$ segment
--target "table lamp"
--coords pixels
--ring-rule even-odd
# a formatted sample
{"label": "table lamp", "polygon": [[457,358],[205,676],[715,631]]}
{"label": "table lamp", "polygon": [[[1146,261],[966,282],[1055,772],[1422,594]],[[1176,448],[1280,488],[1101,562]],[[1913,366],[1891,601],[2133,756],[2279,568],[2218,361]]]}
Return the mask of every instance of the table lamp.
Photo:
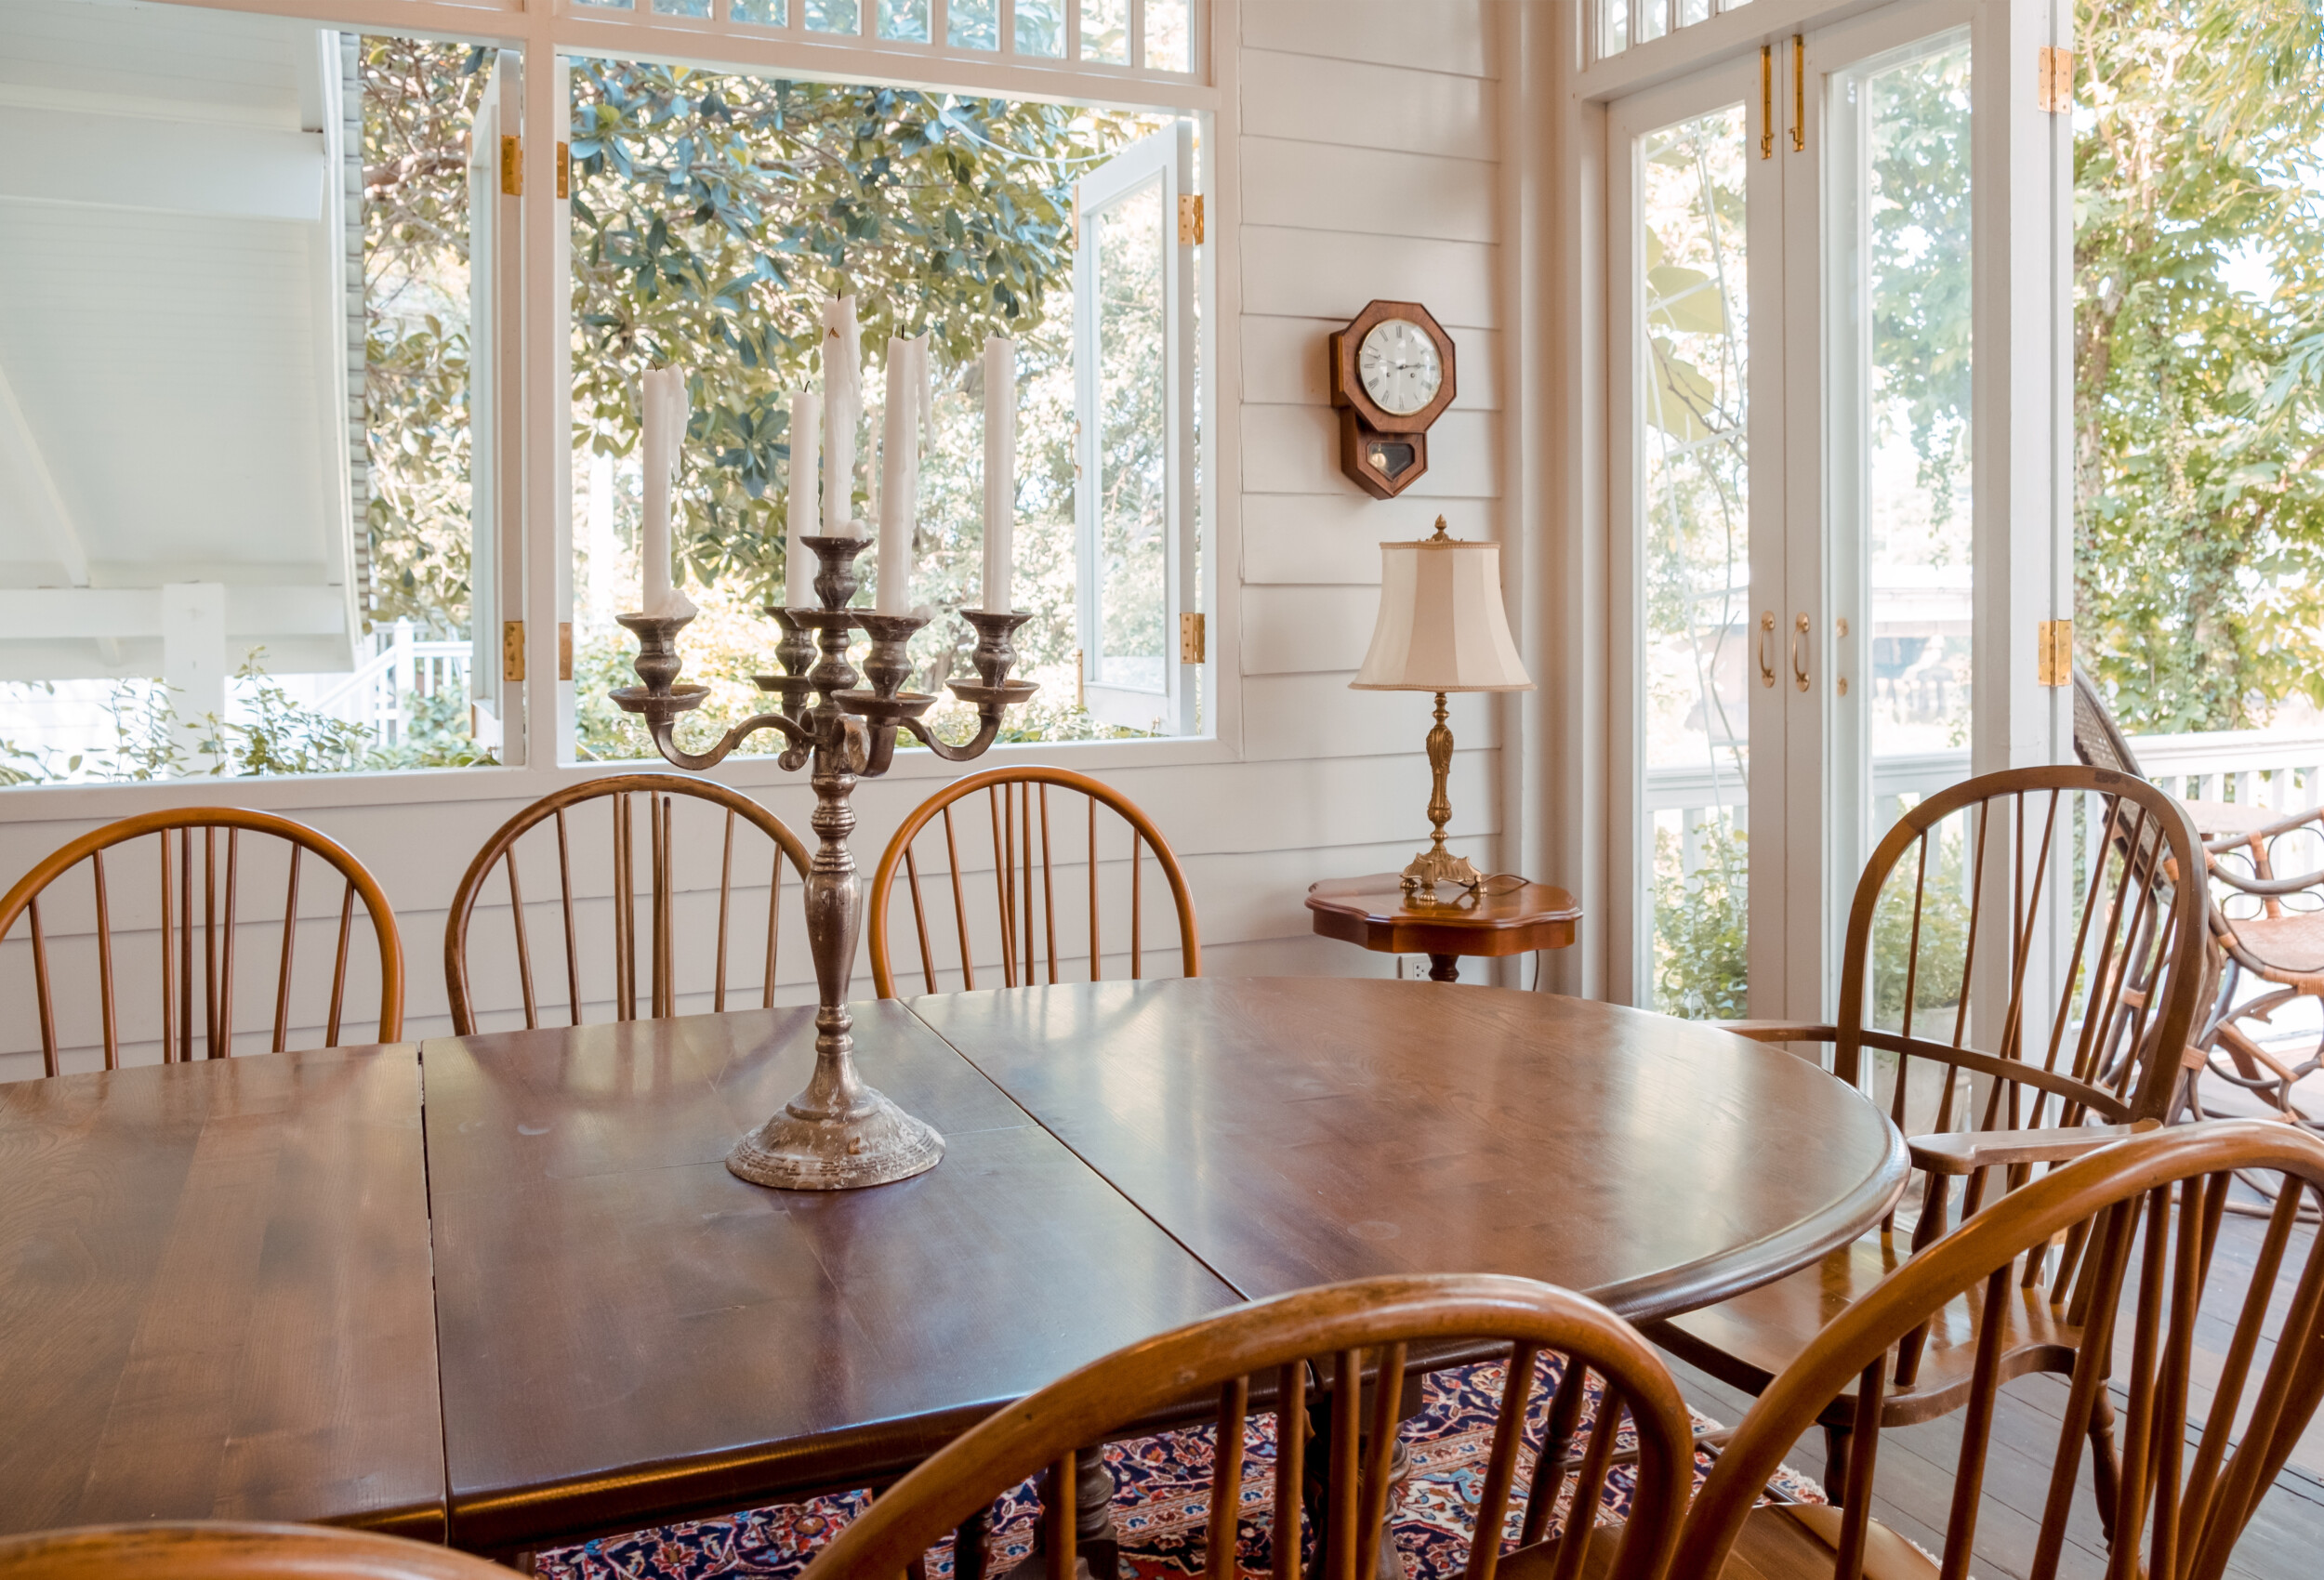
{"label": "table lamp", "polygon": [[1451,816],[1446,782],[1455,742],[1446,721],[1446,692],[1531,690],[1534,684],[1525,673],[1506,622],[1500,586],[1498,543],[1452,540],[1441,515],[1430,539],[1384,543],[1381,602],[1370,646],[1351,689],[1435,692],[1433,724],[1425,740],[1433,780],[1428,814],[1433,825],[1432,848],[1419,855],[1400,875],[1404,890],[1419,899],[1431,896],[1438,883],[1451,883],[1473,889],[1483,879],[1471,862],[1446,850],[1444,830]]}

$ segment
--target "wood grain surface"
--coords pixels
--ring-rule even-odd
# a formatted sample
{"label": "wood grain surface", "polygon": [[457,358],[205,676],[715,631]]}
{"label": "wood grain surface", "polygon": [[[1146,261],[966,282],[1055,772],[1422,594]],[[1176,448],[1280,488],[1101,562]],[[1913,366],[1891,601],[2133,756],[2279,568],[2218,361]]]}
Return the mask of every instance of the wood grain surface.
{"label": "wood grain surface", "polygon": [[0,1084],[0,1533],[133,1519],[331,1520],[442,1539],[443,1484],[417,1062],[410,1047],[258,1055]]}
{"label": "wood grain surface", "polygon": [[1484,894],[1465,902],[1414,904],[1401,888],[1399,874],[1379,874],[1312,884],[1306,901],[1315,932],[1379,952],[1454,956],[1499,956],[1572,946],[1582,912],[1569,891],[1547,884],[1525,883],[1505,891]]}
{"label": "wood grain surface", "polygon": [[478,1550],[505,1551],[836,1484],[853,1486],[912,1465],[997,1406],[1117,1347],[1236,1302],[1237,1297],[894,1002],[856,1005],[858,1052],[865,1078],[946,1135],[947,1156],[932,1173],[869,1191],[825,1193],[766,1191],[728,1175],[722,1159],[733,1141],[799,1088],[812,1064],[812,1010],[789,1009],[471,1037],[425,1045],[453,1540]]}
{"label": "wood grain surface", "polygon": [[1689,1309],[1780,1277],[1850,1240],[1879,1218],[1902,1187],[1908,1161],[1898,1132],[1870,1104],[1812,1063],[1711,1029],[1610,1005],[1509,990],[1369,979],[1208,979],[1044,987],[909,1000],[923,1020],[1172,1235],[1249,1298],[1353,1277],[1473,1271],[1531,1276],[1588,1293],[1632,1319]]}

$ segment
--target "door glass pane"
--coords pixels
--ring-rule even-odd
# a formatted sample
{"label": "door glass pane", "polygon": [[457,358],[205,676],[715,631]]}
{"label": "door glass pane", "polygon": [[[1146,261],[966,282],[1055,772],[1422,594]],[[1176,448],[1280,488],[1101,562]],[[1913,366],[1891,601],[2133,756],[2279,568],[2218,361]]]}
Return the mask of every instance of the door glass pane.
{"label": "door glass pane", "polygon": [[997,0],[951,0],[946,8],[947,41],[955,46],[996,51],[999,46]]}
{"label": "door glass pane", "polygon": [[1096,683],[1160,693],[1166,689],[1164,630],[1167,558],[1166,514],[1167,420],[1163,184],[1158,177],[1103,210],[1094,219],[1098,286],[1097,606],[1098,651],[1090,659],[1089,678]]}
{"label": "door glass pane", "polygon": [[1064,0],[1019,0],[1014,8],[1012,46],[1017,54],[1061,59],[1064,48]]}
{"label": "door glass pane", "polygon": [[1971,645],[1971,387],[1970,46],[1964,33],[1934,37],[1834,77],[1831,205],[1830,440],[1835,614],[1864,621],[1849,637],[1833,632],[1837,674],[1855,682],[1853,692],[1836,696],[1835,761],[1843,822],[1855,848],[1835,852],[1834,883],[1852,886],[1871,847],[1905,808],[1969,774]]}
{"label": "door glass pane", "polygon": [[929,0],[880,0],[878,16],[879,37],[918,42],[928,42],[930,25]]}
{"label": "door glass pane", "polygon": [[1641,139],[1638,265],[1642,467],[1638,531],[1644,548],[1643,668],[1647,849],[1641,854],[1652,886],[1652,1007],[1697,1019],[1746,1015],[1747,783],[1750,542],[1746,440],[1745,110],[1738,103],[1663,129]]}

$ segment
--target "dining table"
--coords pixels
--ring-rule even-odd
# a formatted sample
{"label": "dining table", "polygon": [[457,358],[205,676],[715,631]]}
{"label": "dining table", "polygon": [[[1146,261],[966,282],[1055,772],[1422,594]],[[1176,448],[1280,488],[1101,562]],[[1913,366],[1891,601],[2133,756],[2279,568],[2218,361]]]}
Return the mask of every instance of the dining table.
{"label": "dining table", "polygon": [[856,1054],[867,1078],[944,1136],[942,1164],[916,1178],[849,1192],[769,1191],[727,1173],[727,1148],[799,1087],[814,1057],[812,1007],[688,1016],[73,1074],[0,1086],[0,1388],[12,1425],[0,1439],[0,1533],[132,1518],[286,1519],[378,1526],[498,1555],[891,1480],[997,1407],[1108,1351],[1236,1303],[1361,1275],[1451,1271],[1521,1273],[1583,1291],[1634,1320],[1685,1311],[1789,1274],[1870,1228],[1898,1198],[1908,1172],[1902,1139],[1882,1113],[1812,1062],[1709,1026],[1553,994],[1372,979],[1195,978],[1016,987],[858,1005]]}

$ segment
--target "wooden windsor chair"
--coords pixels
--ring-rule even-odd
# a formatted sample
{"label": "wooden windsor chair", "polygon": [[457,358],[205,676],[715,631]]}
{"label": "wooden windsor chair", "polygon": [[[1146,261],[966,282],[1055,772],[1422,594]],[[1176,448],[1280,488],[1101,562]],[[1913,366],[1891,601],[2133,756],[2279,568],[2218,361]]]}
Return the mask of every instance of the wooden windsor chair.
{"label": "wooden windsor chair", "polygon": [[[1150,850],[1167,884],[1176,915],[1182,975],[1200,975],[1200,941],[1189,884],[1166,837],[1135,804],[1097,779],[1067,770],[1030,765],[988,770],[957,781],[931,797],[905,819],[884,850],[872,881],[869,926],[875,987],[880,998],[899,995],[891,936],[898,876],[908,889],[921,981],[929,994],[954,981],[964,990],[976,988],[978,940],[997,940],[998,985],[1011,987],[1058,981],[1061,960],[1086,937],[1090,981],[1103,978],[1108,935],[1100,923],[1107,889],[1126,889],[1128,926],[1111,937],[1128,941],[1127,976],[1142,978],[1146,956],[1144,862]],[[1084,797],[1083,839],[1076,850],[1068,832],[1064,860],[1085,867],[1085,881],[1066,889],[1069,907],[1086,891],[1086,931],[1067,920],[1061,950],[1055,829],[1071,829],[1071,818],[1051,823],[1050,790]],[[935,904],[948,911],[953,927],[931,926],[931,903],[916,842],[937,822],[944,837]],[[1110,811],[1111,837],[1128,857],[1126,873],[1116,872],[1101,843],[1100,806]],[[982,792],[987,800],[986,816],[955,819],[955,806]],[[937,943],[948,931],[957,941],[956,967],[944,966]],[[997,924],[991,933],[971,918],[987,913]]]}
{"label": "wooden windsor chair", "polygon": [[176,1522],[157,1521],[64,1529],[0,1538],[0,1575],[11,1580],[506,1580],[510,1572],[486,1560],[439,1546],[386,1534],[319,1526],[226,1521]]}
{"label": "wooden windsor chair", "polygon": [[[20,916],[26,921],[45,1074],[62,1073],[59,1001],[85,1005],[93,995],[104,1070],[119,1068],[123,1047],[158,1042],[164,1062],[226,1057],[234,1050],[238,974],[248,976],[254,960],[236,947],[252,924],[241,912],[245,891],[283,894],[273,964],[268,1048],[280,1052],[320,1026],[323,1047],[339,1047],[348,1001],[354,913],[359,898],[377,950],[378,997],[373,1041],[392,1042],[402,1035],[404,960],[395,916],[379,885],[352,853],[312,828],[273,814],[233,808],[192,807],[151,812],[109,823],[68,843],[39,862],[0,899],[0,941],[11,936]],[[298,938],[330,924],[299,915],[303,857],[315,856],[342,878],[328,997],[298,1003]],[[113,877],[139,866],[135,857],[106,861],[125,844],[153,838],[155,888],[119,892]],[[157,988],[158,1015],[148,1021],[118,990],[125,955],[130,979]],[[86,911],[79,895],[57,891],[58,881],[86,862],[88,875]],[[61,995],[54,981],[60,955],[74,987]],[[264,992],[262,982],[239,999],[246,1005]],[[53,938],[49,922],[61,919],[67,931]]]}
{"label": "wooden windsor chair", "polygon": [[[2324,1068],[2324,1036],[2304,1055],[2284,1055],[2265,1034],[2278,1016],[2303,997],[2324,1001],[2324,870],[2278,878],[2275,866],[2287,849],[2305,846],[2311,857],[2324,833],[2324,807],[2287,812],[2254,804],[2188,798],[2185,803],[2200,838],[2212,887],[2211,932],[2220,953],[2220,975],[2210,1010],[2194,1042],[2212,1080],[2322,1134],[2324,1106],[2303,1097],[2300,1085]],[[2080,760],[2145,778],[2132,748],[2090,678],[2078,668],[2074,677],[2074,741]],[[2221,1117],[2199,1082],[2190,1082],[2188,1109],[2199,1117]],[[2247,978],[2264,985],[2247,995]]]}
{"label": "wooden windsor chair", "polygon": [[[1526,1481],[1521,1551],[1503,1557],[1499,1539],[1478,1542],[1470,1556],[1470,1580],[1518,1573],[1575,1580],[1592,1544],[1573,1543],[1567,1562],[1550,1546],[1552,1515],[1571,1478],[1570,1508],[1597,1510],[1618,1454],[1637,1466],[1629,1520],[1602,1541],[1611,1580],[1659,1580],[1692,1479],[1690,1420],[1666,1367],[1631,1325],[1589,1299],[1532,1281],[1487,1274],[1368,1279],[1309,1289],[1232,1309],[1114,1352],[993,1415],[907,1475],[818,1553],[802,1580],[891,1580],[913,1569],[940,1537],[960,1531],[955,1573],[968,1578],[984,1572],[981,1519],[998,1495],[1043,1473],[1041,1547],[1048,1580],[1071,1580],[1077,1554],[1071,1496],[1077,1448],[1141,1420],[1215,1400],[1210,1510],[1235,1510],[1235,1518],[1208,1521],[1206,1573],[1233,1580],[1240,1544],[1253,1405],[1273,1414],[1272,1508],[1265,1516],[1276,1580],[1300,1580],[1302,1528],[1319,1551],[1314,1570],[1336,1580],[1375,1574],[1386,1528],[1396,1406],[1407,1347],[1464,1338],[1509,1345],[1506,1386],[1479,1491],[1476,1530],[1501,1534],[1525,1469],[1524,1419],[1543,1352],[1565,1355],[1568,1377],[1594,1371],[1604,1387],[1577,1464],[1546,1453],[1534,1461],[1555,1477]],[[1310,1410],[1343,1399],[1361,1407],[1332,1409],[1312,1445]],[[1625,1421],[1636,1437],[1635,1450],[1617,1450]]]}
{"label": "wooden windsor chair", "polygon": [[[646,962],[646,1018],[674,1016],[680,994],[677,941],[681,889],[676,875],[682,856],[705,847],[674,838],[680,808],[713,809],[720,818],[693,820],[719,849],[716,921],[707,987],[714,1012],[727,1008],[737,873],[735,839],[738,824],[746,824],[772,843],[768,876],[763,953],[748,957],[761,967],[760,1007],[772,1007],[776,986],[783,875],[786,862],[803,885],[810,859],[801,840],[772,814],[742,794],[696,777],[651,772],[606,776],[561,790],[526,807],[494,833],[471,862],[456,893],[445,927],[444,969],[455,1033],[465,1036],[478,1031],[478,1010],[469,972],[469,933],[475,911],[497,867],[506,889],[525,1027],[542,1023],[518,855],[526,835],[539,829],[547,832],[534,843],[553,875],[561,926],[564,1002],[571,1025],[582,1024],[587,982],[607,982],[617,1020],[639,1019],[640,960]],[[580,910],[592,897],[577,892],[574,879],[575,809],[602,802],[609,817],[612,968],[609,978],[584,972]],[[638,924],[640,842],[636,804],[646,806],[643,849],[648,915],[642,937]]]}
{"label": "wooden windsor chair", "polygon": [[[1682,1580],[1752,1575],[1757,1580],[1960,1580],[1971,1573],[1982,1498],[1993,1461],[1996,1394],[2006,1378],[2004,1311],[2033,1304],[2059,1309],[2086,1332],[2071,1361],[2053,1457],[2042,1467],[2038,1443],[2016,1441],[2002,1476],[2046,1486],[2028,1575],[2056,1575],[2076,1510],[2093,1506],[2112,1542],[2108,1575],[2150,1580],[2219,1580],[2243,1530],[2324,1396],[2324,1238],[2294,1243],[2295,1202],[2324,1188],[2324,1141],[2276,1122],[2226,1121],[2171,1127],[2115,1142],[2023,1186],[1927,1248],[1839,1314],[1765,1390],[1734,1432],[1691,1508],[1671,1573]],[[1981,1313],[1942,1548],[1931,1556],[1869,1517],[1886,1388],[1964,1299]],[[1854,1389],[1857,1419],[1836,1508],[1752,1507],[1784,1455],[1842,1388]],[[2242,1179],[2265,1173],[2280,1184],[2257,1261],[2248,1279],[2213,1261],[2223,1208]],[[2120,1470],[2096,1462],[2083,1478],[2083,1447],[2110,1391],[2126,1394]],[[2288,1271],[2291,1292],[2276,1317],[2269,1310]]]}
{"label": "wooden windsor chair", "polygon": [[[1879,843],[1856,888],[1848,924],[1837,1022],[1829,1026],[1737,1021],[1730,1027],[1761,1041],[1831,1043],[1834,1075],[1882,1101],[1906,1138],[1913,1168],[1905,1205],[1914,1212],[1909,1244],[1899,1244],[1895,1211],[1872,1231],[1792,1276],[1699,1310],[1645,1325],[1655,1341],[1732,1386],[1759,1394],[1800,1355],[1826,1324],[1959,1218],[2024,1183],[2037,1168],[2083,1153],[2170,1117],[2209,983],[2204,894],[2193,830],[2175,801],[2140,780],[2084,766],[2011,770],[1950,786],[1906,812]],[[1949,1414],[1969,1396],[1982,1334],[1978,1313],[1963,1303],[1881,1398],[1883,1422],[1897,1427]],[[2081,1336],[2078,1325],[2051,1306],[2011,1306],[2000,1337],[2002,1377],[2069,1366]],[[1838,1486],[1857,1405],[1844,1391],[1827,1398],[1821,1416],[1831,1457],[1827,1484]],[[2102,1410],[2099,1453],[2112,1453]]]}

